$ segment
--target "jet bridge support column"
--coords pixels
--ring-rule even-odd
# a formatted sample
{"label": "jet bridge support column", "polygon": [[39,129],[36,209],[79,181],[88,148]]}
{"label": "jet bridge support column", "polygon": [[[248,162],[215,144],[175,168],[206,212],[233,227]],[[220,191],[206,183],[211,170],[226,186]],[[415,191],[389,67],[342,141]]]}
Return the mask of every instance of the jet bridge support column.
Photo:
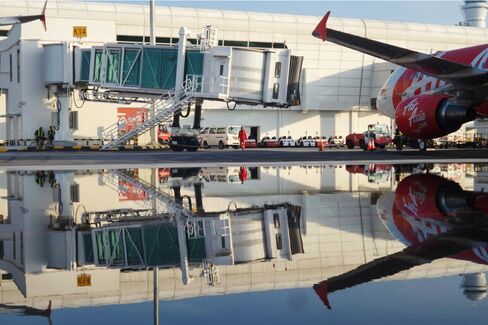
{"label": "jet bridge support column", "polygon": [[196,207],[198,213],[203,213],[204,211],[202,195],[202,184],[200,183],[195,183],[194,186],[195,195]]}
{"label": "jet bridge support column", "polygon": [[70,145],[74,143],[73,135],[70,126],[71,97],[70,89],[66,87],[56,87],[54,92],[56,96],[56,108],[58,112],[58,129],[55,134],[54,141],[55,139],[56,144],[65,145]]}
{"label": "jet bridge support column", "polygon": [[198,130],[202,129],[201,128],[201,113],[202,109],[203,101],[202,99],[198,99],[195,103],[194,120],[193,129]]}
{"label": "jet bridge support column", "polygon": [[[179,36],[177,56],[176,76],[175,85],[175,92],[178,93],[183,89],[184,75],[185,66],[186,50],[186,46],[188,33],[186,27],[181,27],[179,31]],[[172,127],[180,128],[180,114],[177,110],[174,114]]]}

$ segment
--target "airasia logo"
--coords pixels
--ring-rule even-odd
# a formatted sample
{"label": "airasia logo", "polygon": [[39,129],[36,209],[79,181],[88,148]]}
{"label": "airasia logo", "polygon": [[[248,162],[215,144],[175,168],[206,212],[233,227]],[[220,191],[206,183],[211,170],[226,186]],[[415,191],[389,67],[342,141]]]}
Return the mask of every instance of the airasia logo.
{"label": "airasia logo", "polygon": [[420,103],[418,98],[414,97],[408,104],[404,106],[403,111],[403,116],[409,115],[408,120],[409,128],[416,132],[419,132],[424,129],[428,127],[427,118],[426,114],[423,111],[419,113],[419,105]]}
{"label": "airasia logo", "polygon": [[419,207],[421,205],[427,200],[427,188],[419,182],[415,182],[412,186],[409,187],[409,192],[407,198],[403,198],[403,203],[405,208],[409,211],[416,216],[418,215]]}

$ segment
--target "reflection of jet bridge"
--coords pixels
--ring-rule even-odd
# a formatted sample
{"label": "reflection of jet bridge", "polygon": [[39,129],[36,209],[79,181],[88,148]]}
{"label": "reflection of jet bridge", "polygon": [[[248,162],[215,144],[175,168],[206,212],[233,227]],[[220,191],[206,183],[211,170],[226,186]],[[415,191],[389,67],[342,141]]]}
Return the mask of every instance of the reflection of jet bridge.
{"label": "reflection of jet bridge", "polygon": [[[44,45],[44,66],[51,68],[45,70],[44,82],[49,86],[50,93],[57,97],[59,128],[56,141],[72,141],[69,120],[76,120],[70,111],[72,89],[77,89],[83,100],[117,103],[147,102],[143,115],[121,120],[103,130],[101,136],[104,143],[101,149],[110,149],[122,144],[162,123],[173,119],[171,145],[174,150],[198,150],[199,144],[196,136],[200,128],[201,108],[204,99],[221,101],[230,102],[257,105],[284,107],[300,104],[299,85],[300,75],[303,58],[291,55],[290,50],[284,49],[265,50],[223,46],[212,46],[218,43],[214,39],[210,40],[202,36],[199,40],[200,47],[187,44],[188,31],[180,28],[178,47],[118,44],[109,44],[87,48],[82,48],[65,43]],[[179,123],[180,113],[186,106],[190,110],[192,104],[195,105],[193,132],[182,132]],[[214,27],[207,27],[202,35],[217,35]]]}

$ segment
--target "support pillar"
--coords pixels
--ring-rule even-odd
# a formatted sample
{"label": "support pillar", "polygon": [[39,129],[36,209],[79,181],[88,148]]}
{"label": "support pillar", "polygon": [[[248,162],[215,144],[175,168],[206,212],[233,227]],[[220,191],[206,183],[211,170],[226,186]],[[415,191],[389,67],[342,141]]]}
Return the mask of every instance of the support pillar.
{"label": "support pillar", "polygon": [[202,129],[201,128],[201,116],[203,101],[202,99],[199,99],[195,102],[194,119],[193,129],[198,130]]}
{"label": "support pillar", "polygon": [[56,89],[56,96],[57,98],[56,107],[58,111],[58,129],[55,134],[54,141],[55,139],[56,144],[65,145],[72,145],[74,142],[72,131],[70,128],[70,119],[71,103],[71,99],[70,92],[68,88],[62,88],[60,87]]}
{"label": "support pillar", "polygon": [[159,325],[159,279],[158,275],[159,271],[158,267],[154,267],[153,270],[153,297],[154,317],[154,325]]}
{"label": "support pillar", "polygon": [[202,193],[202,184],[200,183],[195,183],[194,186],[195,196],[197,213],[203,213],[204,211]]}
{"label": "support pillar", "polygon": [[186,240],[185,219],[180,213],[176,216],[177,226],[178,239],[180,258],[180,266],[182,274],[182,281],[183,285],[187,285],[189,280],[188,261],[188,253]]}

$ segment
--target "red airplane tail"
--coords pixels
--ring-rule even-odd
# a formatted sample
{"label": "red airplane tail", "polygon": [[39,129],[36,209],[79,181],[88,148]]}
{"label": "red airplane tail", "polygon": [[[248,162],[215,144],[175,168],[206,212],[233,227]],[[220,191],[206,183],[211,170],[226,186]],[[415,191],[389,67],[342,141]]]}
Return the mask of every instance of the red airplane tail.
{"label": "red airplane tail", "polygon": [[316,27],[312,33],[313,36],[319,38],[323,41],[327,40],[326,39],[327,23],[330,13],[330,11],[328,11]]}
{"label": "red airplane tail", "polygon": [[328,289],[327,282],[326,281],[316,284],[314,284],[313,288],[316,293],[325,306],[330,310],[331,308],[331,306],[328,299]]}
{"label": "red airplane tail", "polygon": [[46,0],[42,11],[41,14],[40,19],[43,25],[45,31],[47,31],[46,20],[46,18],[45,13],[47,4],[47,0]]}

